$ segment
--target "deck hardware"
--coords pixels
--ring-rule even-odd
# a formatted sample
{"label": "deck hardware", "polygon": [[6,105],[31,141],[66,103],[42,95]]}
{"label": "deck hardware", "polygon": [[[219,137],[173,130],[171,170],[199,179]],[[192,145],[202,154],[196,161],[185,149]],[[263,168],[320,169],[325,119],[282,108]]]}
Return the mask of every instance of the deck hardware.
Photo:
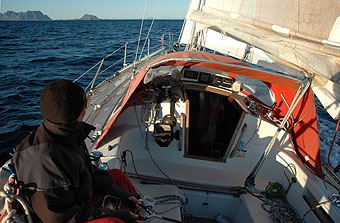
{"label": "deck hardware", "polygon": [[126,67],[127,66],[126,59],[127,50],[127,46],[129,43],[130,42],[126,42],[125,45],[124,58],[123,66]]}
{"label": "deck hardware", "polygon": [[103,64],[105,58],[102,59],[97,71],[95,76],[93,80],[92,79],[92,83],[90,89],[93,90],[96,78],[97,78]]}
{"label": "deck hardware", "polygon": [[118,144],[114,144],[116,145],[109,145],[108,147],[108,151],[112,151],[114,149],[118,147]]}
{"label": "deck hardware", "polygon": [[340,195],[338,194],[332,194],[329,198],[332,203],[337,207],[340,208]]}
{"label": "deck hardware", "polygon": [[99,137],[101,134],[102,136],[102,131],[95,131],[93,135],[93,139],[94,137],[95,139]]}
{"label": "deck hardware", "polygon": [[103,163],[97,167],[99,168],[97,169],[104,170],[108,170],[108,164],[107,163]]}
{"label": "deck hardware", "polygon": [[179,142],[179,151],[182,151],[185,146],[186,130],[186,118],[184,113],[181,113],[180,118],[180,125]]}
{"label": "deck hardware", "polygon": [[306,92],[310,87],[311,86],[312,78],[308,77],[306,77],[302,82],[298,90],[297,91],[289,109],[277,130],[272,138],[270,142],[267,146],[264,152],[259,160],[256,164],[251,172],[246,179],[244,183],[246,188],[247,187],[254,187],[255,185],[255,179],[257,174],[261,168],[264,162],[272,148],[279,134],[287,122],[289,118],[302,98]]}
{"label": "deck hardware", "polygon": [[95,166],[96,165],[98,167],[100,162],[100,158],[103,157],[103,153],[99,151],[94,151],[90,153],[91,162],[92,160]]}
{"label": "deck hardware", "polygon": [[169,94],[169,89],[171,89],[171,86],[162,86],[162,90],[163,88],[165,93],[165,98],[168,98]]}
{"label": "deck hardware", "polygon": [[236,92],[240,92],[241,87],[241,83],[239,81],[235,81],[232,85],[232,90]]}
{"label": "deck hardware", "polygon": [[17,211],[17,210],[13,208],[12,203],[13,202],[16,200],[18,205],[19,203],[23,209],[27,219],[28,223],[33,223],[32,218],[30,214],[28,206],[24,200],[19,196],[14,193],[7,193],[3,191],[0,191],[0,198],[5,200],[4,208],[3,210],[4,212],[2,213],[6,213],[7,211],[7,215],[0,216],[3,217],[1,222],[12,222],[13,219],[19,219],[20,216],[18,216]]}
{"label": "deck hardware", "polygon": [[92,143],[95,142],[95,139],[94,139],[89,136],[87,136],[88,140],[89,138]]}
{"label": "deck hardware", "polygon": [[98,110],[101,106],[102,105],[96,104],[98,105],[94,105],[93,108],[94,111]]}
{"label": "deck hardware", "polygon": [[149,58],[150,50],[150,37],[148,37],[147,41],[148,39],[148,44],[147,55]]}
{"label": "deck hardware", "polygon": [[255,114],[256,114],[257,108],[257,103],[254,101],[249,101],[249,103],[248,107],[249,111]]}

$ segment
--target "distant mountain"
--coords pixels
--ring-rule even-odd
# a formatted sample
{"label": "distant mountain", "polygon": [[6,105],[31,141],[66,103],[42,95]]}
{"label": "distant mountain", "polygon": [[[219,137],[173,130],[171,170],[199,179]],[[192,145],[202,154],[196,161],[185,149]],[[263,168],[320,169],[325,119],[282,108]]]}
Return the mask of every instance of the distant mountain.
{"label": "distant mountain", "polygon": [[0,20],[4,20],[23,21],[51,21],[52,19],[42,13],[43,12],[37,11],[33,11],[21,12],[17,13],[12,11],[8,11],[5,13],[0,13]]}
{"label": "distant mountain", "polygon": [[101,20],[99,18],[93,15],[86,14],[79,19],[80,20]]}

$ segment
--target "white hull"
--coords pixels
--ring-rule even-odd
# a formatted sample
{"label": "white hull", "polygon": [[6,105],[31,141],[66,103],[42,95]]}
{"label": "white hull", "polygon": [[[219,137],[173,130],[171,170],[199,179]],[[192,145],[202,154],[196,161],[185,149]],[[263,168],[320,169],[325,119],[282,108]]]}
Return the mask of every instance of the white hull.
{"label": "white hull", "polygon": [[[98,151],[104,153],[100,161],[110,169],[115,168],[123,169],[136,187],[143,195],[155,197],[162,195],[176,194],[187,200],[182,215],[178,206],[162,216],[184,221],[201,222],[212,222],[220,214],[224,216],[231,222],[272,222],[271,214],[265,211],[261,206],[263,202],[249,193],[244,187],[246,178],[252,170],[268,145],[278,127],[268,121],[252,114],[244,103],[246,96],[241,93],[212,87],[209,91],[224,95],[231,95],[240,108],[244,109],[235,129],[234,134],[227,149],[225,158],[213,158],[190,154],[186,140],[189,134],[184,126],[188,125],[186,117],[198,111],[190,110],[189,103],[180,98],[175,104],[174,114],[176,122],[172,132],[179,132],[179,140],[173,139],[167,147],[160,147],[153,138],[153,124],[146,128],[145,122],[150,112],[148,102],[133,106],[129,106],[121,113],[108,133],[98,147]],[[312,173],[301,161],[294,149],[291,137],[286,131],[281,131],[255,180],[257,192],[265,191],[270,182],[279,182],[286,190],[289,183],[285,175],[290,179],[296,174],[296,182],[292,184],[286,196],[287,200],[296,210],[300,217],[307,222],[320,222],[331,219],[335,222],[340,218],[340,210],[329,201],[329,196],[338,192],[334,188]],[[171,113],[169,101],[162,101],[155,123],[160,122],[162,117]],[[316,214],[309,210],[317,204],[324,202],[320,207],[325,211],[321,214]],[[183,89],[192,89],[199,88],[202,84],[190,83]],[[98,126],[103,117],[91,120],[94,125]],[[153,218],[152,222],[167,222],[157,218]],[[237,150],[233,151],[241,143],[242,151]],[[93,148],[95,144],[88,142],[89,147]],[[96,104],[89,97],[90,104]],[[245,124],[244,132],[241,137],[242,128]],[[167,205],[168,209],[175,206]],[[126,166],[121,160],[126,160]],[[158,206],[164,210],[165,206]],[[252,192],[256,192],[253,187]]]}

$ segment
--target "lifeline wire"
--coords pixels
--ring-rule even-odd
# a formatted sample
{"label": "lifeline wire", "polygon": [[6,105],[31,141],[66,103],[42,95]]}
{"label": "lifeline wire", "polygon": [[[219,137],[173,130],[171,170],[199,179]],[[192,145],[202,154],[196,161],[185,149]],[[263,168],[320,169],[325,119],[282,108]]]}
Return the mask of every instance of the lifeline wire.
{"label": "lifeline wire", "polygon": [[[76,82],[90,71],[95,67],[100,64],[102,60],[99,61],[93,66],[88,70],[73,81],[74,83]],[[115,53],[117,52],[125,46],[123,45],[116,50],[111,53],[102,59],[106,59],[111,56]]]}
{"label": "lifeline wire", "polygon": [[153,17],[153,19],[147,34],[147,36],[144,42],[139,58],[140,61],[142,54],[142,53],[144,49],[145,45],[147,41],[153,25],[154,21],[159,9],[160,5],[162,1],[163,0],[160,0],[158,4],[157,8]]}
{"label": "lifeline wire", "polygon": [[141,24],[139,35],[137,47],[136,52],[135,61],[137,60],[138,50],[141,37],[142,29],[143,29],[143,25],[145,14],[147,4],[147,0],[145,0],[144,11],[143,10],[143,15],[142,19]]}

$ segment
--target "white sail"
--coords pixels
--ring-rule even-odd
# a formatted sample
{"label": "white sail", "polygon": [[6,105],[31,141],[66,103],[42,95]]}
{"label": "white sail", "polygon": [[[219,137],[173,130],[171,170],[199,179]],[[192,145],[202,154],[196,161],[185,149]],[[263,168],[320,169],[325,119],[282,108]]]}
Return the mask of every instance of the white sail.
{"label": "white sail", "polygon": [[296,1],[292,0],[236,0],[232,1],[224,0],[208,0],[200,2],[196,0],[191,2],[186,18],[186,22],[180,42],[194,48],[205,47],[222,53],[231,55],[264,66],[269,65],[273,69],[278,68],[273,64],[281,64],[302,71],[308,75],[313,74],[322,76],[314,80],[313,89],[323,105],[333,118],[338,118],[340,113],[340,14],[340,0],[323,1],[307,0]]}

